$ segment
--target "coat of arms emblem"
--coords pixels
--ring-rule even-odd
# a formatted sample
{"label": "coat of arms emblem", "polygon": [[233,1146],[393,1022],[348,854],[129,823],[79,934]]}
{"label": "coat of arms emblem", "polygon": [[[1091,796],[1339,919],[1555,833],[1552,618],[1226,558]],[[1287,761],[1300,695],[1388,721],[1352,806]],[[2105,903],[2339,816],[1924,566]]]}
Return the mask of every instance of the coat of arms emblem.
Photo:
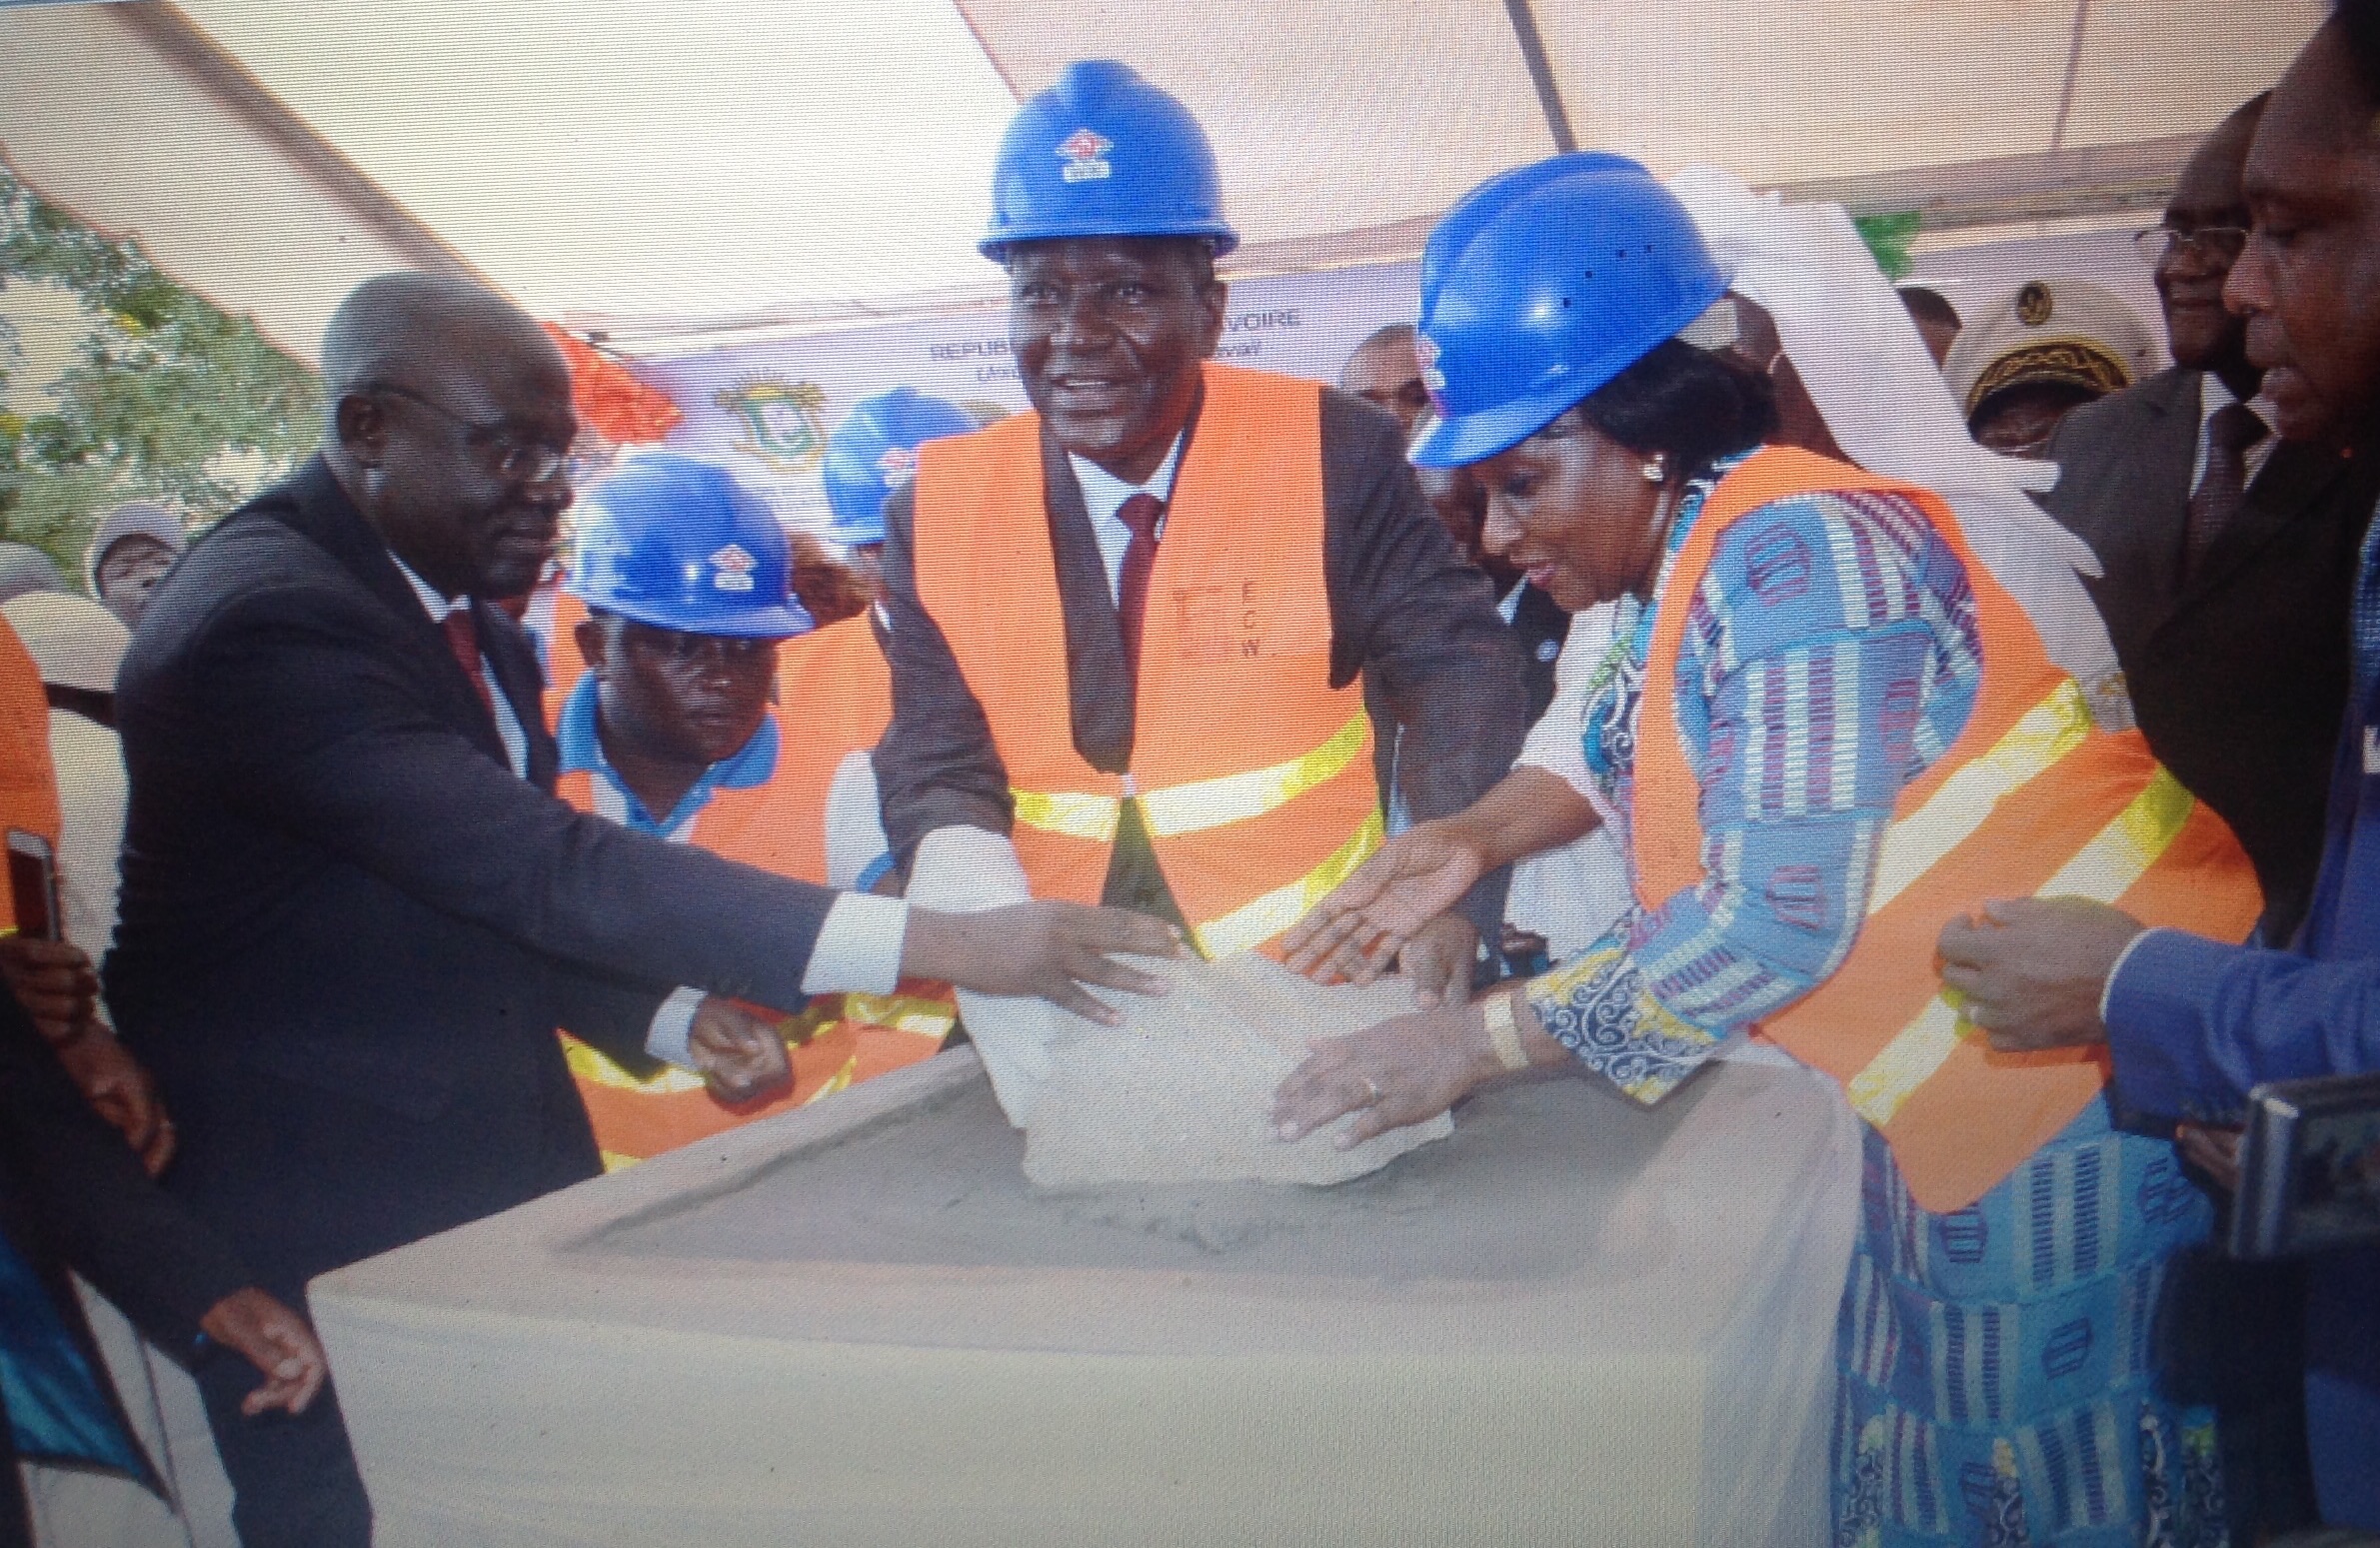
{"label": "coat of arms emblem", "polygon": [[817,384],[808,382],[789,383],[777,378],[765,378],[720,392],[715,400],[720,408],[742,419],[744,436],[733,443],[735,450],[751,454],[779,475],[799,475],[815,469],[823,462],[828,435],[822,416],[827,396]]}

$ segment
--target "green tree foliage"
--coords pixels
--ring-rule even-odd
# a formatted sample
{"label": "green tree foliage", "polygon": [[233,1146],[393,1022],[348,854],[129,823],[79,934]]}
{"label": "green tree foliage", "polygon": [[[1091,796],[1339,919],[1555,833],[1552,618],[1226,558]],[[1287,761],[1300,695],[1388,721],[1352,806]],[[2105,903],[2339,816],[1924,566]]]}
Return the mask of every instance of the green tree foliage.
{"label": "green tree foliage", "polygon": [[43,395],[49,406],[32,413],[0,411],[0,538],[41,547],[76,575],[91,530],[110,507],[131,498],[163,499],[203,526],[297,463],[319,437],[323,402],[315,372],[278,351],[245,319],[234,319],[161,273],[128,241],[111,241],[83,227],[0,167],[0,391],[25,369],[22,337],[6,316],[10,288],[51,286],[79,300],[84,327],[67,365]]}

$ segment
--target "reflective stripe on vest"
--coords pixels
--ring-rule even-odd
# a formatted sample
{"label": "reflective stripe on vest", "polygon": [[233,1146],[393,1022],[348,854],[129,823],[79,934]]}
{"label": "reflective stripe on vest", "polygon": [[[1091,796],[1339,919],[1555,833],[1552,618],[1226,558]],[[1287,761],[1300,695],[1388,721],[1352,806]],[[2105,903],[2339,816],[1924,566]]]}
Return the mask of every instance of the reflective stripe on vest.
{"label": "reflective stripe on vest", "polygon": [[[600,1050],[564,1033],[563,1049],[608,1171],[813,1101],[936,1053],[957,1020],[951,997],[907,984],[893,995],[821,995],[798,1015],[783,1016],[762,1007],[746,1007],[774,1020],[787,1040],[793,1081],[781,1095],[760,1105],[730,1108],[712,1097],[700,1075],[670,1065],[640,1077]],[[768,783],[748,789],[718,790],[697,817],[689,841],[714,853],[791,878],[824,883],[824,805],[845,739],[798,741],[790,731],[782,742],[779,768]],[[811,665],[807,692],[838,684],[855,701],[846,707],[851,726],[863,729],[881,715],[882,674],[827,671],[825,659]],[[875,649],[863,619],[852,622],[863,634],[822,641],[846,667],[862,667]],[[582,812],[595,810],[592,775],[579,771],[559,776],[557,794]],[[818,698],[822,722],[832,707]]]}
{"label": "reflective stripe on vest", "polygon": [[1728,526],[1783,498],[1822,492],[1886,494],[1913,502],[1965,569],[1975,600],[1983,677],[1968,723],[1952,746],[1904,787],[1879,843],[1862,925],[1837,971],[1759,1028],[1803,1061],[1838,1077],[1855,1109],[1886,1137],[1919,1205],[1939,1213],[1972,1203],[2094,1100],[2106,1077],[2104,1049],[1999,1055],[1962,1018],[1937,977],[1933,943],[1943,923],[1993,897],[2078,895],[2117,905],[2148,923],[2242,939],[2262,906],[2252,869],[2228,829],[2157,765],[2137,731],[2106,732],[2092,722],[2082,690],[2048,661],[2029,619],[1969,550],[1950,510],[1933,495],[1796,451],[1760,452],[1721,482],[1677,559],[1656,618],[1640,716],[1632,835],[1639,900],[1650,908],[1702,879],[1698,787],[1685,758],[1673,698],[1687,602],[1700,582]]}
{"label": "reflective stripe on vest", "polygon": [[[1321,747],[1300,757],[1267,768],[1137,793],[1152,837],[1176,836],[1242,820],[1276,808],[1342,773],[1369,749],[1369,717],[1358,714]],[[1017,820],[1038,828],[1103,843],[1113,841],[1119,826],[1122,796],[1090,792],[1045,792],[1013,789]]]}
{"label": "reflective stripe on vest", "polygon": [[1038,895],[1098,900],[1126,799],[1137,800],[1159,867],[1201,948],[1211,955],[1264,945],[1378,846],[1380,829],[1370,725],[1357,684],[1329,687],[1330,624],[1323,573],[1318,388],[1309,383],[1209,364],[1195,432],[1186,446],[1149,590],[1130,776],[1095,770],[1073,746],[1066,614],[1057,584],[1040,424],[1032,414],[921,448],[916,527],[918,589],[984,712],[1012,786],[1018,851]]}

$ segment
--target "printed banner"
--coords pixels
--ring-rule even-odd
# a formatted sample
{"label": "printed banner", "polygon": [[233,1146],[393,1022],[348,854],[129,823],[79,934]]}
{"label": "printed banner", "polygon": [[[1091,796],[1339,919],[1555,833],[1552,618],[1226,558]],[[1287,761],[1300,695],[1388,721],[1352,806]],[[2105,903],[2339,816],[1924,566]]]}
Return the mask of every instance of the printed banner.
{"label": "printed banner", "polygon": [[[986,423],[1028,406],[1010,352],[1005,310],[994,307],[977,312],[882,324],[634,363],[635,375],[670,395],[686,416],[664,443],[672,449],[722,461],[757,491],[767,494],[790,527],[817,530],[828,519],[820,473],[827,438],[859,400],[902,385],[954,402]],[[1346,358],[1363,339],[1384,324],[1412,320],[1417,308],[1417,265],[1409,262],[1251,279],[1232,284],[1218,360],[1334,383]]]}

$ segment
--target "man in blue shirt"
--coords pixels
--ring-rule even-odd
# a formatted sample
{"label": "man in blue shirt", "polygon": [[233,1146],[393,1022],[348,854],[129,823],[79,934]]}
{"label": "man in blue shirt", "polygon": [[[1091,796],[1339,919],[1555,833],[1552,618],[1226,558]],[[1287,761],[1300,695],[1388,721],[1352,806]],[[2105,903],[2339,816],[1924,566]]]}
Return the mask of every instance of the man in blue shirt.
{"label": "man in blue shirt", "polygon": [[[2306,920],[2288,947],[2240,946],[2142,926],[2121,912],[2072,899],[1994,902],[1980,919],[1952,921],[1940,936],[1945,981],[1969,994],[1968,1013],[2000,1049],[2015,1051],[2103,1040],[2110,1044],[2117,1088],[2133,1107],[2173,1116],[2212,1117],[2236,1111],[2258,1081],[2380,1069],[2380,556],[2366,537],[2354,596],[2353,691],[2331,790],[2322,863]],[[2335,428],[2366,448],[2380,439],[2380,4],[2346,0],[2300,54],[2276,90],[2246,162],[2244,185],[2254,230],[2226,285],[2226,305],[2248,317],[2248,346],[2288,439],[2305,440]],[[2380,1251],[2323,1254],[2309,1264],[2307,1424],[2318,1496],[2328,1522],[2380,1529]]]}

